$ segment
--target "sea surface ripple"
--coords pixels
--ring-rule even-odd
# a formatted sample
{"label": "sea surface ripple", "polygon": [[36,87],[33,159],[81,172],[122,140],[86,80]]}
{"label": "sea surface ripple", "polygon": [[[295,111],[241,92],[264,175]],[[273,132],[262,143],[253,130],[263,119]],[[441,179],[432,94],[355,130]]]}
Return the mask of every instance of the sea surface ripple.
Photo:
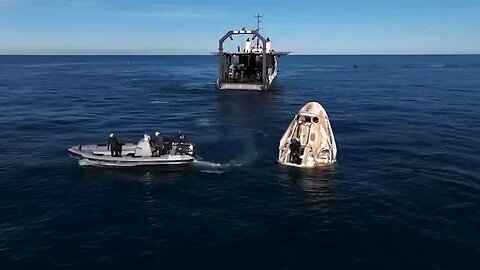
{"label": "sea surface ripple", "polygon": [[[393,269],[480,269],[480,56],[290,56],[280,58],[279,72],[274,91],[267,93],[220,93],[215,90],[217,62],[214,56],[0,56],[0,269]],[[110,169],[87,166],[69,157],[65,149],[71,145],[105,142],[109,132],[115,132],[122,141],[137,141],[145,132],[152,133],[158,129],[172,137],[180,129],[196,144],[200,158],[191,166],[176,169],[152,168]],[[279,140],[295,113],[308,101],[318,101],[327,109],[336,138],[339,151],[337,166],[326,170],[302,170],[282,167],[275,162]]]}

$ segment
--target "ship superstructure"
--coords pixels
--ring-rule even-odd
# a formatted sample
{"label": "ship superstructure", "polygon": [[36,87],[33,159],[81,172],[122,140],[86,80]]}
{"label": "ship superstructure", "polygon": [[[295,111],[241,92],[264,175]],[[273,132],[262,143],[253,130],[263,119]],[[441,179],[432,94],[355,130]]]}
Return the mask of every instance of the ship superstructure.
{"label": "ship superstructure", "polygon": [[[219,62],[219,76],[217,81],[217,85],[220,90],[248,90],[261,91],[269,89],[277,75],[278,69],[278,56],[290,54],[287,52],[275,51],[272,46],[272,41],[268,38],[264,38],[260,33],[259,25],[261,16],[257,14],[257,29],[253,30],[247,30],[244,28],[240,30],[229,30],[219,41],[219,48],[218,52]],[[236,51],[228,52],[224,50],[224,42],[228,39],[232,40],[235,35],[247,36],[243,48],[238,46]]]}

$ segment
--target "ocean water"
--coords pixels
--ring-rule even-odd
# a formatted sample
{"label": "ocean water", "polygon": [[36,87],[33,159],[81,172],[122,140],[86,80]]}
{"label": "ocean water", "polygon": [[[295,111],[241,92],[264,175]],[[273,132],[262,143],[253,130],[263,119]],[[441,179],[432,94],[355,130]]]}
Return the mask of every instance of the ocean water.
{"label": "ocean water", "polygon": [[[217,62],[214,56],[0,56],[0,269],[394,269],[480,269],[480,56],[289,56],[280,58],[279,73],[274,90],[268,93],[220,93],[215,90]],[[146,131],[152,134],[157,129],[170,136],[182,129],[197,146],[198,160],[190,166],[178,168],[151,168],[110,169],[93,167],[69,157],[66,150],[71,145],[105,142],[111,130],[123,141],[138,141]],[[337,165],[329,169],[301,170],[276,164],[278,142],[295,113],[308,101],[319,101],[328,112],[339,150]]]}

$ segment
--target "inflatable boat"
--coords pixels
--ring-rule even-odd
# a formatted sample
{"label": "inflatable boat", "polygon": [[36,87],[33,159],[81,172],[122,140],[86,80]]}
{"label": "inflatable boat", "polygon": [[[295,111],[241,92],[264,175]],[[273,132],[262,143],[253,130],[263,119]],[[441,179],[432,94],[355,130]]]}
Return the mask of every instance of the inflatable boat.
{"label": "inflatable boat", "polygon": [[124,167],[141,166],[178,165],[190,163],[194,160],[193,156],[194,152],[194,145],[190,143],[172,142],[165,142],[164,146],[159,153],[154,153],[149,141],[143,139],[136,143],[127,143],[121,144],[121,156],[112,156],[111,152],[108,148],[106,144],[84,145],[73,146],[68,149],[70,155],[78,159],[87,161],[92,165],[108,167]]}
{"label": "inflatable boat", "polygon": [[332,164],[336,162],[337,148],[334,136],[327,113],[323,107],[318,102],[310,102],[303,106],[293,120],[284,134],[280,141],[279,148],[278,163],[285,165],[299,167],[314,167],[328,165]]}

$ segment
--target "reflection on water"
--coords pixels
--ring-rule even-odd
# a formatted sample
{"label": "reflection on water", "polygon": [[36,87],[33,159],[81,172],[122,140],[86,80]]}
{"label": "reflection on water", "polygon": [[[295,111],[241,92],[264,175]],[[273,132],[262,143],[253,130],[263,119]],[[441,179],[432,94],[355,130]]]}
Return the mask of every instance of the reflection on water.
{"label": "reflection on water", "polygon": [[334,167],[316,168],[302,169],[294,167],[283,166],[279,165],[278,174],[287,176],[288,179],[296,189],[298,196],[307,202],[320,207],[323,207],[316,203],[322,203],[324,207],[326,203],[330,203],[335,200],[335,190],[337,183],[336,174],[337,174]]}

